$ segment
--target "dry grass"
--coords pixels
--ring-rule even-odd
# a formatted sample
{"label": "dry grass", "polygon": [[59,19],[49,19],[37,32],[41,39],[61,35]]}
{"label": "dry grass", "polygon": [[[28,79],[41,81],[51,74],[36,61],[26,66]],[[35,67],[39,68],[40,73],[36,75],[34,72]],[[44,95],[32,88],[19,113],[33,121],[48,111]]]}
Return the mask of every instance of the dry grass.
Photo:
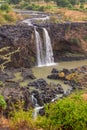
{"label": "dry grass", "polygon": [[82,95],[83,99],[87,101],[87,94],[86,93]]}
{"label": "dry grass", "polygon": [[20,15],[15,13],[16,12],[11,11],[7,13],[8,12],[2,11],[0,11],[0,25],[7,24],[12,24],[19,20],[22,20],[23,19],[21,15],[20,17]]}
{"label": "dry grass", "polygon": [[87,12],[83,12],[71,10],[65,9],[60,9],[62,13],[63,13],[66,18],[70,18],[71,21],[82,21],[87,20]]}
{"label": "dry grass", "polygon": [[56,14],[61,14],[63,17],[64,22],[65,20],[68,21],[68,20],[71,21],[86,21],[87,19],[87,12],[82,11],[70,10],[66,8],[55,8],[57,7],[50,9],[46,10],[46,12]]}
{"label": "dry grass", "polygon": [[[47,4],[46,2],[40,1],[42,2],[37,2],[35,3],[34,1],[34,4],[47,7],[47,6],[51,7],[47,9],[46,7],[45,12],[53,14],[62,14],[64,20],[75,21],[86,21],[87,19],[87,11],[82,11],[70,10],[66,8],[58,8],[58,7],[54,2],[50,2]],[[85,3],[84,8],[87,8],[87,4],[86,5]],[[75,7],[79,9],[79,6],[77,6]]]}

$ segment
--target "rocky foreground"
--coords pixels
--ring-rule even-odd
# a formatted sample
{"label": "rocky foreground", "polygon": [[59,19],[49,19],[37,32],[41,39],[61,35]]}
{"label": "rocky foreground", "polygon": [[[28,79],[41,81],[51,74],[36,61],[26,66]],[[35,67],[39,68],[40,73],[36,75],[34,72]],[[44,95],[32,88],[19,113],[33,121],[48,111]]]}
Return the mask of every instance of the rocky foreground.
{"label": "rocky foreground", "polygon": [[[53,83],[49,84],[43,79],[36,79],[31,70],[29,69],[22,68],[20,69],[5,70],[4,72],[0,72],[0,95],[1,93],[4,97],[7,103],[7,108],[4,113],[6,117],[7,115],[8,117],[9,112],[14,110],[15,109],[19,109],[21,105],[22,108],[23,107],[24,110],[28,110],[32,107],[34,108],[36,104],[36,103],[40,106],[42,106],[47,103],[49,103],[58,99],[58,97],[56,96],[60,95],[61,99],[63,96],[67,96],[76,89],[81,89],[79,90],[86,89],[87,89],[87,66],[83,66],[78,68],[67,70],[69,69],[63,69],[60,71],[54,68],[52,69],[51,74],[46,77],[50,79],[60,80],[70,87],[69,88],[67,91],[64,91],[63,86],[60,84],[55,84]],[[42,111],[39,113],[42,115],[45,113]],[[20,83],[26,83],[28,84],[24,85]],[[32,94],[34,98],[32,100]],[[20,105],[16,105],[19,104],[21,104]],[[18,76],[19,75],[21,76]]]}

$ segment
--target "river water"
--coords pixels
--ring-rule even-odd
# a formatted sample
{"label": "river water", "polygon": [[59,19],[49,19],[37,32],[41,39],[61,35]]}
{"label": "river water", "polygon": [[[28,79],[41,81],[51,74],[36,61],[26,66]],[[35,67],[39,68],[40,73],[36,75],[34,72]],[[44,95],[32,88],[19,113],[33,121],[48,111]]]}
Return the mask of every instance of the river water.
{"label": "river water", "polygon": [[59,70],[62,70],[64,68],[69,69],[76,68],[82,66],[87,65],[87,60],[81,60],[79,61],[62,62],[56,63],[54,65],[50,66],[36,67],[32,68],[32,70],[34,74],[37,79],[41,78],[45,79],[48,83],[48,84],[53,83],[58,84],[58,83],[62,84],[63,89],[66,90],[70,87],[69,86],[64,84],[62,81],[58,80],[47,79],[47,76],[50,75],[51,72],[53,68],[55,68]]}

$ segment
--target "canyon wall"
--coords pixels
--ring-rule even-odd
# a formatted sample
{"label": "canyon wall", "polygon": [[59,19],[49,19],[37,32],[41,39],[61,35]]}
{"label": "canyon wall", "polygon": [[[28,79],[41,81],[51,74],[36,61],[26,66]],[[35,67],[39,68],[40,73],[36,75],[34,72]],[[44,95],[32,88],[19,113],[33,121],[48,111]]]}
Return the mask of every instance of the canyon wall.
{"label": "canyon wall", "polygon": [[[54,54],[54,58],[56,62],[60,60],[69,60],[72,58],[77,59],[82,58],[82,59],[87,57],[87,24],[86,22],[84,23],[69,23],[55,24],[51,24],[37,25],[37,29],[43,40],[43,36],[42,27],[44,27],[48,30],[51,40]],[[34,28],[24,24],[25,25],[5,25],[0,27],[0,48],[7,46],[10,46],[10,50],[15,51],[18,47],[20,48],[20,52],[16,53],[17,54],[12,55],[12,62],[9,63],[8,66],[17,67],[31,67],[37,64],[36,61],[36,46],[34,32]]]}

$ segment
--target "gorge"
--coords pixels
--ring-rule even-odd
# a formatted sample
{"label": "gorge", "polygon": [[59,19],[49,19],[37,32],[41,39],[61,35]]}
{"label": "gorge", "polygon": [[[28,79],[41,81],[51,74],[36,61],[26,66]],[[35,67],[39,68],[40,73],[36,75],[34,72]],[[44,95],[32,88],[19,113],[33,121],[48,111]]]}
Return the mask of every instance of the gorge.
{"label": "gorge", "polygon": [[[48,22],[50,23],[45,22],[50,17],[48,16],[43,16],[42,14],[42,18],[34,18],[25,20],[21,22],[19,22],[15,25],[4,25],[0,27],[0,48],[6,47],[10,47],[9,52],[17,49],[20,48],[20,51],[16,53],[11,56],[11,62],[6,65],[6,67],[5,72],[1,72],[0,75],[0,80],[1,82],[2,80],[6,87],[2,87],[0,91],[4,96],[8,104],[8,109],[7,107],[6,113],[8,116],[8,112],[12,106],[10,107],[11,102],[16,102],[19,100],[24,100],[24,109],[26,110],[30,109],[30,107],[36,108],[35,111],[36,109],[35,118],[41,107],[42,109],[44,104],[49,103],[56,100],[58,96],[56,95],[63,95],[59,97],[61,98],[70,94],[74,89],[78,88],[81,89],[80,84],[75,82],[69,79],[74,76],[72,74],[76,72],[80,74],[80,73],[85,75],[82,77],[86,80],[84,77],[86,77],[85,71],[86,72],[87,71],[87,67],[84,65],[87,65],[87,60],[83,60],[87,58],[87,22],[75,22],[53,23]],[[38,23],[36,19],[42,20],[43,22],[44,23]],[[46,65],[45,67],[38,68],[35,66],[43,66]],[[54,63],[54,62],[60,63],[55,66]],[[54,66],[52,66],[48,67],[48,65],[54,65]],[[1,59],[0,63],[4,62]],[[42,110],[41,114],[45,113]],[[36,14],[35,17],[39,17]],[[80,69],[79,66],[83,66]],[[69,74],[68,79],[67,78],[67,74],[68,76]],[[77,61],[77,60],[81,60],[82,61]],[[68,61],[73,61],[71,62],[67,62]],[[66,61],[66,62],[62,62],[62,61]],[[7,97],[11,97],[10,99]],[[4,54],[5,52],[1,53]],[[83,80],[82,78],[81,81]]]}

